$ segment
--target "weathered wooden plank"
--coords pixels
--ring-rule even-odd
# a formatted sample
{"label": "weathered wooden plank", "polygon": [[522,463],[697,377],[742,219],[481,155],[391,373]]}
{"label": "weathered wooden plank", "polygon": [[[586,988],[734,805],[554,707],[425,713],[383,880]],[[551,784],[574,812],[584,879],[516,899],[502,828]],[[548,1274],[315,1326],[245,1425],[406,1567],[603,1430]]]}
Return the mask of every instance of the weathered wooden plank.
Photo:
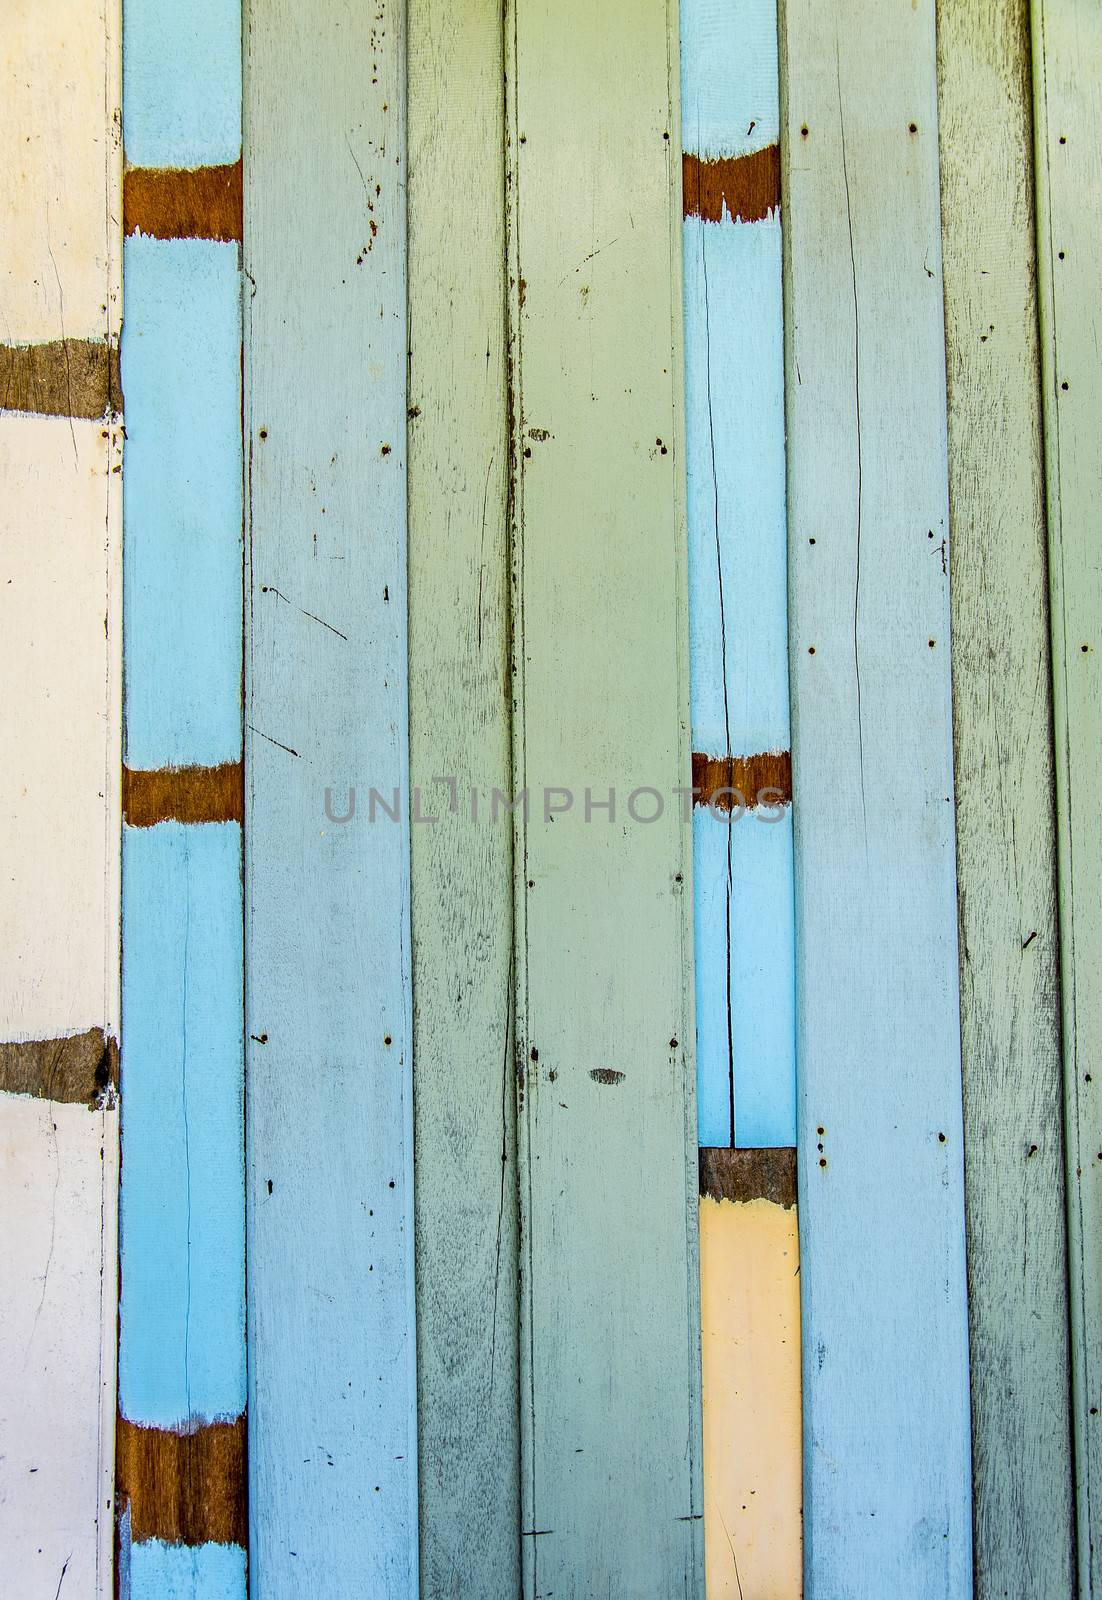
{"label": "weathered wooden plank", "polygon": [[1096,810],[1102,769],[1102,565],[1095,531],[1101,481],[1098,434],[1102,400],[1097,283],[1102,175],[1097,130],[1102,104],[1102,13],[1072,0],[1033,0],[1032,23],[1039,296],[1051,610],[1065,1099],[1067,1137],[1070,1288],[1080,1596],[1102,1594],[1102,1540],[1098,1533],[1098,1504],[1102,1494],[1102,1156],[1102,1101],[1099,1096],[1102,1006],[1097,977],[1102,948],[1102,854]]}
{"label": "weathered wooden plank", "polygon": [[[799,1248],[796,1210],[764,1198],[736,1201],[700,1196],[701,1300],[704,1416],[704,1525],[708,1600],[747,1600],[760,1595],[775,1600],[800,1600],[802,1585]],[[742,1156],[750,1152],[715,1151],[715,1157]]]}
{"label": "weathered wooden plank", "polygon": [[939,113],[948,385],[954,707],[974,1476],[975,1593],[982,1600],[1014,1593],[1026,1572],[1031,1595],[1065,1597],[1074,1588],[1074,1527],[1066,1292],[1067,1265],[1044,500],[1033,217],[1028,0],[938,0]]}
{"label": "weathered wooden plank", "polygon": [[[335,1600],[414,1596],[418,1569],[414,1315],[406,644],[406,392],[404,7],[249,0],[245,30],[245,91],[246,433],[248,457],[247,858],[251,1592],[261,1600],[300,1596],[307,1581]],[[373,786],[401,820],[368,811]],[[359,792],[359,813],[347,816],[349,789]]]}
{"label": "weathered wooden plank", "polygon": [[[733,9],[702,0],[687,0],[681,7],[681,82],[684,141],[684,251],[690,622],[693,744],[700,757],[741,757],[789,750],[783,348],[776,2],[761,0]],[[700,810],[694,820],[694,857],[699,1136],[703,1145],[772,1146],[795,1143],[795,1105],[791,815],[779,809],[725,820]],[[758,783],[740,789],[751,809],[757,803]]]}
{"label": "weathered wooden plank", "polygon": [[[694,1073],[688,831],[671,790],[689,782],[680,276],[681,199],[675,7],[656,6],[614,15],[578,1],[519,0],[506,14],[507,140],[513,445],[515,788],[531,798],[517,810],[517,1063],[520,1100],[522,1523],[524,1593],[684,1596],[702,1593]],[[658,792],[663,814],[650,824],[633,820],[627,805],[641,789]],[[646,792],[633,800],[638,816],[653,818],[659,801]],[[613,790],[619,812],[593,811]]]}
{"label": "weathered wooden plank", "polygon": [[436,0],[414,0],[408,11],[409,558],[410,782],[436,823],[412,829],[411,851],[416,1184],[421,1596],[514,1600],[519,1588],[520,1542],[515,1115],[512,1019],[512,831],[507,819],[489,820],[493,789],[508,794],[511,777],[508,660],[509,601],[506,484],[509,451],[505,357],[502,28],[500,3],[486,0],[456,8]]}
{"label": "weathered wooden plank", "polygon": [[931,0],[860,1],[840,9],[787,0],[782,17],[786,368],[797,925],[797,1040],[804,1360],[806,1589],[810,1597],[935,1593],[958,1600],[971,1592],[971,1483],[947,564],[940,557],[948,532],[944,339],[941,271],[934,14]]}
{"label": "weathered wooden plank", "polygon": [[[0,891],[5,957],[0,982],[0,1038],[5,1092],[0,1095],[0,1273],[5,1288],[0,1313],[0,1535],[6,1587],[29,1600],[51,1600],[61,1585],[87,1596],[111,1596],[118,1114],[111,1078],[118,1032],[118,773],[121,724],[119,418],[108,414],[119,322],[118,194],[121,160],[113,117],[119,94],[117,5],[71,0],[45,7],[19,2],[7,10],[0,76],[0,140],[7,154],[0,176],[0,283],[5,351],[0,358],[0,631],[3,660],[0,732],[5,751],[0,793],[5,862]],[[10,406],[50,415],[12,416]]]}

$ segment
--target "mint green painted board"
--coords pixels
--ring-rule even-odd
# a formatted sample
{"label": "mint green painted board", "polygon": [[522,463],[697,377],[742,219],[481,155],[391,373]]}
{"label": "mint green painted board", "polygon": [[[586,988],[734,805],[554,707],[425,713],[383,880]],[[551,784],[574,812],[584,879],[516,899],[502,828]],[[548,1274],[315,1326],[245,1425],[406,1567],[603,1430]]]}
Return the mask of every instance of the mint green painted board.
{"label": "mint green painted board", "polygon": [[1067,1137],[1070,1285],[1080,1600],[1102,1595],[1102,1211],[1102,899],[1102,837],[1097,816],[1102,780],[1102,551],[1098,537],[1099,506],[1102,501],[1102,369],[1098,266],[1102,245],[1102,162],[1097,135],[1102,109],[1102,10],[1081,0],[1033,0],[1032,22],[1039,290],[1051,609],[1065,1101]]}
{"label": "mint green painted board", "polygon": [[410,730],[410,783],[422,793],[419,815],[438,819],[411,830],[421,1564],[421,1600],[515,1600],[520,1584],[520,1545],[516,1183],[512,953],[512,827],[507,814],[491,822],[492,791],[509,792],[511,776],[508,647],[509,601],[506,501],[509,450],[505,358],[502,24],[499,0],[411,0],[408,12],[410,418],[408,447]]}
{"label": "mint green painted board", "polygon": [[[313,1590],[327,1600],[411,1600],[418,1592],[408,831],[403,807],[407,777],[404,6],[248,0],[245,27],[245,427],[247,473],[246,870],[250,1587],[253,1600],[291,1600]],[[390,800],[401,790],[395,821],[369,807],[371,787]]]}
{"label": "mint green painted board", "polygon": [[[521,1379],[523,1595],[665,1599],[702,1596],[696,1158],[690,898],[691,831],[673,787],[691,784],[688,721],[677,18],[675,6],[595,8],[585,0],[515,0],[506,13],[508,271],[511,291],[514,787],[528,790],[530,813],[516,812],[516,1036],[521,1214]],[[632,821],[628,801],[643,786],[661,793],[665,809],[656,822]],[[599,803],[615,788],[618,814],[585,809],[586,788]],[[633,802],[640,817],[658,809],[649,795]]]}
{"label": "mint green painted board", "polygon": [[1028,0],[938,0],[938,29],[942,215],[947,341],[954,703],[974,1475],[975,1583],[977,1600],[999,1600],[1026,1587],[1039,1600],[1063,1600],[1074,1588],[1074,1519],[1067,1305],[1067,1265],[1051,702],[1035,256]]}
{"label": "mint green painted board", "polygon": [[881,1600],[887,1595],[972,1596],[969,1394],[949,626],[946,414],[933,0],[853,0],[845,6],[786,0],[781,21],[782,141],[797,977],[797,1060],[803,1334],[806,1600]]}

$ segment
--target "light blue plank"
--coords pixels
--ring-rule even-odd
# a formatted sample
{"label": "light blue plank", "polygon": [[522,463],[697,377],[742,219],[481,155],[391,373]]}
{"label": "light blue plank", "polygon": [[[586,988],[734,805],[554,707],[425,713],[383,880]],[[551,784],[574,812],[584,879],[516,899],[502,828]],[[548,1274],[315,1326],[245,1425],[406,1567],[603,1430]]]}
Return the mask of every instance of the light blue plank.
{"label": "light blue plank", "polygon": [[123,118],[126,156],[131,165],[159,167],[191,167],[232,162],[239,158],[241,141],[241,51],[240,0],[126,0],[123,36]]}
{"label": "light blue plank", "polygon": [[685,149],[700,155],[739,155],[777,142],[779,135],[777,0],[684,0],[680,7],[680,44],[682,92],[682,141]]}
{"label": "light blue plank", "polygon": [[684,237],[692,719],[694,749],[710,755],[745,754],[788,748],[787,573],[780,221],[775,219],[751,223],[709,223],[688,217]]}
{"label": "light blue plank", "polygon": [[201,1419],[236,1418],[245,1406],[244,1265],[241,830],[235,823],[186,826],[169,821],[148,829],[123,829],[123,994],[120,1362],[119,1389],[121,1413],[140,1424],[173,1427]]}
{"label": "light blue plank", "polygon": [[[774,823],[763,819],[768,813],[748,814],[730,824],[699,808],[694,816],[694,896],[696,927],[697,1042],[699,1098],[699,1141],[702,1146],[735,1144],[739,1148],[789,1146],[796,1142],[792,820],[790,807]],[[728,893],[728,851],[730,846],[730,897]]]}
{"label": "light blue plank", "polygon": [[[251,0],[246,9],[245,261],[255,291],[246,299],[246,437],[250,466],[247,712],[248,1210],[250,1378],[250,1570],[254,1600],[300,1600],[306,1585],[328,1600],[414,1600],[418,1578],[413,1232],[409,841],[407,826],[406,389],[404,14],[347,0]],[[402,793],[399,822],[367,814],[369,789]],[[359,797],[357,816],[342,825],[325,817],[327,785],[340,815],[349,786]]]}
{"label": "light blue plank", "polygon": [[190,240],[159,241],[134,235],[125,242],[126,310],[122,340],[122,369],[127,411],[126,469],[124,474],[126,762],[133,768],[220,763],[241,757],[241,613],[242,509],[240,407],[240,313],[238,251],[235,244]]}
{"label": "light blue plank", "polygon": [[247,1579],[245,1551],[238,1546],[209,1543],[194,1547],[168,1544],[155,1540],[132,1545],[129,1551],[129,1592],[120,1600],[244,1600]]}
{"label": "light blue plank", "polygon": [[972,1500],[949,610],[946,397],[934,0],[888,5],[869,0],[824,9],[819,0],[785,0],[786,393],[791,572],[797,936],[797,1035],[807,1600],[883,1600],[886,1595],[972,1600]]}

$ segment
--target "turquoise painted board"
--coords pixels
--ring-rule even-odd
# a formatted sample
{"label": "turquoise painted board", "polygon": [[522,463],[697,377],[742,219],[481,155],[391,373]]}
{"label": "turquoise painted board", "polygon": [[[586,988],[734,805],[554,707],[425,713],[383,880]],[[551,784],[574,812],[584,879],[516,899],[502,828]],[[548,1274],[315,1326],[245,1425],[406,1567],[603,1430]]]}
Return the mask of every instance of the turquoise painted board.
{"label": "turquoise painted board", "polygon": [[804,1373],[806,1582],[808,1600],[935,1594],[953,1600],[972,1596],[971,1478],[949,629],[946,409],[934,21],[932,0],[867,0],[827,10],[813,0],[787,0],[783,17],[785,296],[797,945],[797,1054]]}
{"label": "turquoise painted board", "polygon": [[241,150],[241,63],[240,0],[125,0],[123,40],[123,115],[126,158],[131,165],[147,167],[196,167],[237,161]]}
{"label": "turquoise painted board", "polygon": [[[393,1600],[416,1595],[418,1565],[414,1314],[406,631],[406,389],[404,7],[249,0],[245,28],[245,374],[248,550],[246,764],[247,1133],[250,1378],[250,1586],[255,1600],[297,1600],[308,1585],[332,1600]],[[369,804],[374,787],[398,819]]]}
{"label": "turquoise painted board", "polygon": [[122,343],[122,371],[129,415],[124,493],[125,553],[125,763],[146,770],[171,765],[213,765],[241,759],[241,594],[242,546],[240,320],[238,245],[201,239],[155,239],[133,234],[124,244],[125,314]]}
{"label": "turquoise painted board", "polygon": [[138,1596],[148,1596],[152,1600],[240,1600],[246,1588],[246,1554],[240,1546],[207,1543],[193,1547],[154,1540],[131,1546],[129,1554],[130,1594],[123,1600],[138,1600]]}
{"label": "turquoise painted board", "polygon": [[241,1090],[242,1018],[240,827],[233,823],[187,826],[169,821],[150,828],[124,828],[123,891],[125,1086],[121,1199],[120,1408],[124,1417],[147,1426],[186,1430],[216,1418],[236,1418],[245,1406],[243,1131]]}
{"label": "turquoise painted board", "polygon": [[[733,9],[707,0],[686,0],[680,11],[682,126],[685,151],[684,275],[692,724],[694,750],[711,758],[789,751],[789,710],[782,286],[778,156],[779,100],[776,0],[756,0]],[[791,820],[774,809],[733,819],[699,808],[694,823],[699,1142],[703,1145],[783,1146],[795,1143],[794,976]]]}

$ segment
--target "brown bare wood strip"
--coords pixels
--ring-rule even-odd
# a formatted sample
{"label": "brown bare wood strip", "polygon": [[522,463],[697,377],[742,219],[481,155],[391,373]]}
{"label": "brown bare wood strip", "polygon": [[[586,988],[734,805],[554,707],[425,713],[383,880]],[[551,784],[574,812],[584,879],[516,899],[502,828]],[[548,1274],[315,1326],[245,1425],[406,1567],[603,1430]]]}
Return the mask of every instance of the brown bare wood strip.
{"label": "brown bare wood strip", "polygon": [[740,1149],[717,1147],[702,1147],[699,1151],[699,1193],[717,1200],[746,1201],[765,1198],[787,1209],[796,1205],[796,1150],[791,1147]]}
{"label": "brown bare wood strip", "polygon": [[740,795],[745,806],[790,804],[792,797],[791,756],[789,751],[775,751],[743,756],[711,756],[694,752],[692,758],[694,805],[713,805],[717,810],[730,811]]}
{"label": "brown bare wood strip", "polygon": [[119,1415],[116,1436],[116,1494],[120,1512],[129,1506],[131,1538],[136,1542],[153,1539],[192,1546],[208,1543],[247,1544],[247,1425],[244,1413],[234,1421],[207,1423],[188,1433],[137,1425]]}
{"label": "brown bare wood strip", "polygon": [[760,221],[776,212],[780,205],[780,170],[779,147],[775,144],[751,154],[736,157],[706,158],[687,152],[683,153],[683,191],[685,216],[696,216],[707,222],[719,223],[726,212],[731,219],[746,222]]}
{"label": "brown bare wood strip", "polygon": [[69,338],[27,345],[0,345],[0,410],[42,415],[95,420],[122,413],[122,393],[117,342]]}
{"label": "brown bare wood strip", "polygon": [[214,767],[194,766],[143,771],[123,768],[122,802],[124,819],[131,827],[149,827],[169,819],[185,823],[242,822],[244,807],[243,764],[236,762]]}
{"label": "brown bare wood strip", "polygon": [[239,242],[242,237],[242,168],[240,160],[232,164],[191,169],[159,168],[127,168],[123,181],[124,232],[128,235],[139,233],[160,239],[189,238]]}
{"label": "brown bare wood strip", "polygon": [[40,1041],[0,1042],[0,1091],[40,1098],[59,1103],[86,1104],[92,1109],[99,1109],[118,1088],[118,1044],[101,1029],[91,1029],[72,1036]]}

